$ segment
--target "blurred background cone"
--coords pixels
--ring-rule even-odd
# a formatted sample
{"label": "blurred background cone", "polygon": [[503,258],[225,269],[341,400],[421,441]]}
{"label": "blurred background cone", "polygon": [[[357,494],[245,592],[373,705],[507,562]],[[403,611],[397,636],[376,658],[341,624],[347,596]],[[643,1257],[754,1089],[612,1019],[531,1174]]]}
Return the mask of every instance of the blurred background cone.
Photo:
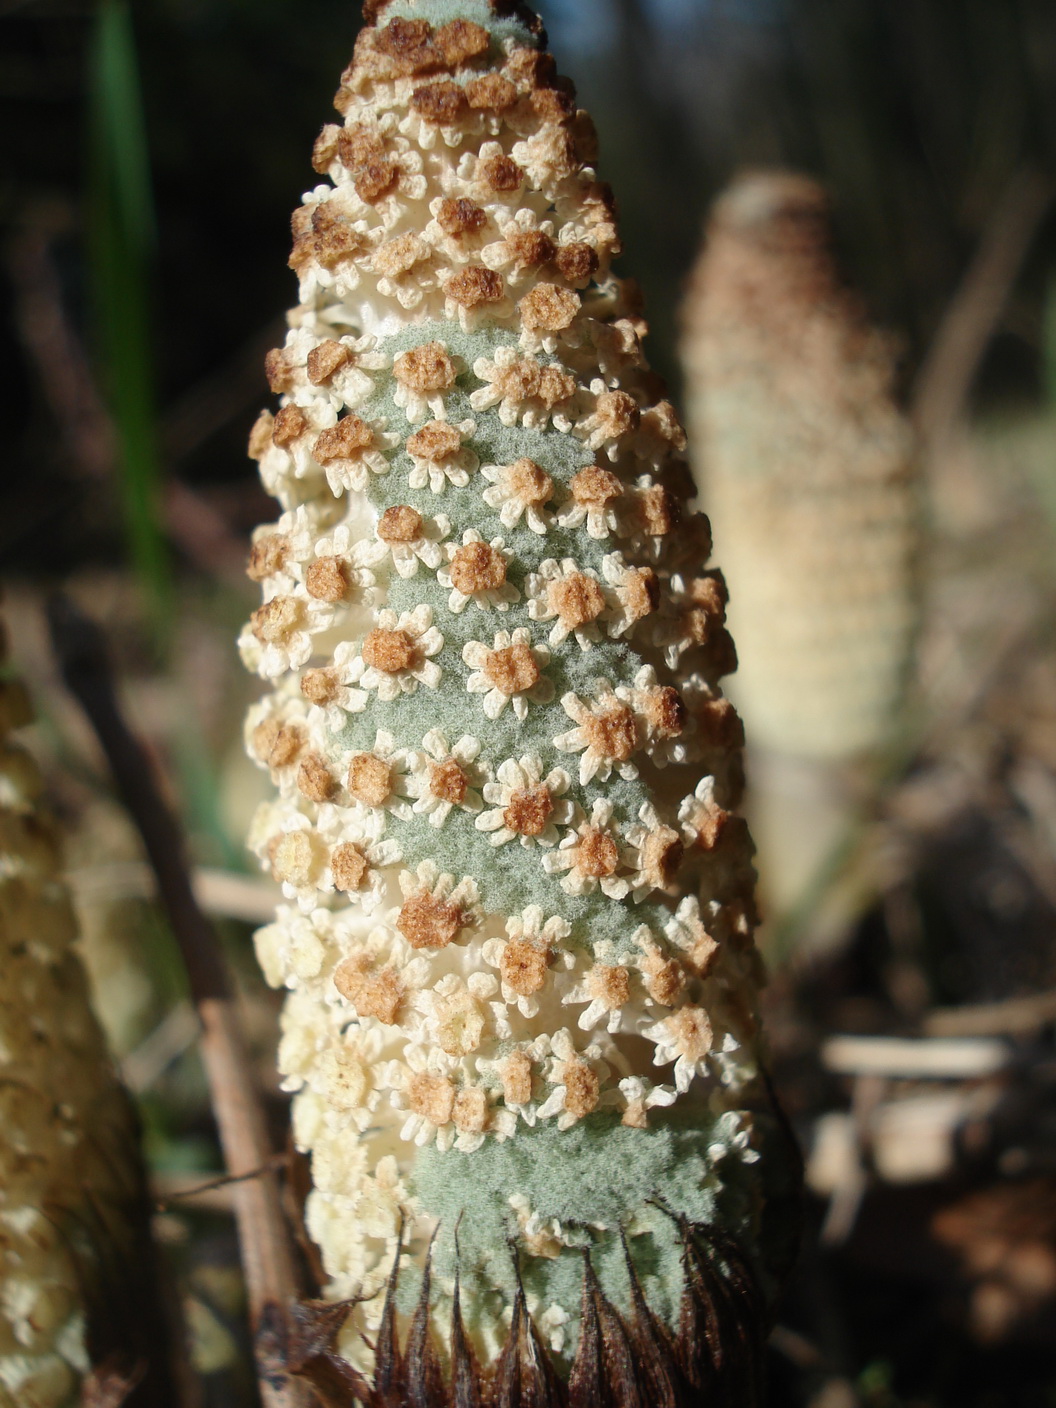
{"label": "blurred background cone", "polygon": [[[744,717],[749,746],[750,809],[767,912],[777,924],[797,908],[840,851],[857,804],[897,733],[916,617],[912,566],[918,529],[912,434],[892,395],[896,356],[890,339],[870,327],[855,296],[842,284],[832,252],[829,203],[821,185],[799,174],[775,171],[743,174],[716,200],[686,300],[682,346],[695,479],[720,543],[731,596],[729,617],[740,660],[730,691]],[[840,932],[850,899],[846,892],[813,918],[807,944],[823,947]]]}

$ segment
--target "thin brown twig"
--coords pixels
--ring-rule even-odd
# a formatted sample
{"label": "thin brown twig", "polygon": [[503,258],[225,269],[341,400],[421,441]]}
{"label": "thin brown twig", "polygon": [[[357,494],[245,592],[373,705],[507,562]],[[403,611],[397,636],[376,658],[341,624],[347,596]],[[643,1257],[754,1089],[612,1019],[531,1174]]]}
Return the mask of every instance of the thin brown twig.
{"label": "thin brown twig", "polygon": [[166,529],[175,543],[197,567],[243,588],[245,584],[246,547],[231,529],[224,517],[209,500],[180,479],[170,474],[166,476],[162,488],[162,505]]}
{"label": "thin brown twig", "polygon": [[[282,1319],[298,1292],[291,1241],[282,1212],[278,1182],[272,1172],[258,1173],[271,1159],[263,1108],[240,1029],[234,992],[215,934],[194,897],[178,825],[162,799],[148,755],[126,724],[119,705],[101,631],[66,598],[56,597],[48,607],[53,642],[65,682],[89,718],[110,765],[116,786],[140,833],[187,972],[191,994],[202,1026],[200,1048],[227,1170],[235,1180],[233,1195],[254,1343],[262,1326]],[[302,1387],[276,1374],[258,1350],[258,1378],[264,1408],[298,1408],[305,1402]]]}
{"label": "thin brown twig", "polygon": [[1042,1027],[1056,1021],[1056,989],[1049,989],[1037,993],[990,1003],[953,1008],[935,1008],[924,1019],[923,1028],[926,1034],[937,1036],[1025,1036],[1037,1031]]}
{"label": "thin brown twig", "polygon": [[[88,358],[69,318],[51,252],[52,245],[68,217],[58,206],[30,211],[25,226],[10,242],[6,254],[15,293],[15,312],[20,334],[59,429],[71,464],[88,479],[112,478],[114,470],[115,438],[111,418],[93,376]],[[189,559],[207,572],[243,582],[244,546],[209,502],[182,481],[170,476],[164,482],[162,499],[167,531]],[[209,433],[222,423],[211,378],[204,402],[192,392],[185,400],[191,409],[203,403]],[[175,421],[177,443],[194,445],[187,423],[190,413],[182,402]],[[171,436],[166,425],[166,447],[172,460]],[[260,333],[250,346],[254,350],[263,337]]]}
{"label": "thin brown twig", "polygon": [[274,1154],[262,1165],[238,1175],[229,1174],[221,1175],[204,1182],[191,1181],[184,1186],[170,1188],[166,1191],[156,1191],[154,1207],[156,1211],[167,1211],[175,1202],[198,1197],[221,1190],[228,1190],[238,1183],[282,1170],[287,1162],[285,1154]]}
{"label": "thin brown twig", "polygon": [[998,200],[984,230],[978,248],[945,313],[918,374],[913,399],[913,418],[925,446],[933,452],[946,441],[962,417],[982,357],[1000,318],[1023,261],[1055,192],[1051,181],[1033,168],[1023,168],[1014,174]]}
{"label": "thin brown twig", "polygon": [[104,478],[111,473],[114,451],[112,428],[83,352],[66,315],[59,277],[51,253],[51,246],[69,218],[60,206],[48,205],[28,211],[25,226],[10,239],[6,252],[14,296],[14,311],[20,336],[33,364],[50,409],[57,421],[70,463],[87,478]]}
{"label": "thin brown twig", "polygon": [[261,370],[267,350],[277,345],[281,346],[286,331],[285,318],[273,318],[252,334],[223,364],[194,384],[166,409],[162,421],[163,441],[167,458],[176,462],[184,459],[245,409],[259,404],[261,396]]}

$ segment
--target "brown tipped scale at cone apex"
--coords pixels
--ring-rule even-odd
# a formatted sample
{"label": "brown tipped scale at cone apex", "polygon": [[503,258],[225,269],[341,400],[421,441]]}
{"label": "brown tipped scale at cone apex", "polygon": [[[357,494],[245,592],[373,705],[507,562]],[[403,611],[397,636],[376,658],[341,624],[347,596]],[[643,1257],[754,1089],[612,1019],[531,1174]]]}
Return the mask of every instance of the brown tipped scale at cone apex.
{"label": "brown tipped scale at cone apex", "polygon": [[[736,805],[739,742],[718,683],[732,665],[721,593],[696,590],[708,532],[685,507],[684,436],[641,356],[637,295],[609,270],[618,242],[611,196],[596,176],[587,125],[521,8],[472,0],[394,0],[373,10],[337,96],[343,124],[316,143],[317,185],[295,216],[301,300],[290,316],[280,403],[297,408],[306,425],[283,443],[254,434],[264,484],[280,499],[283,551],[255,557],[267,612],[240,639],[245,661],[272,685],[246,725],[253,754],[277,785],[254,824],[251,845],[282,882],[287,902],[256,942],[268,981],[288,988],[279,1066],[294,1100],[294,1138],[314,1161],[307,1227],[322,1251],[330,1296],[356,1301],[334,1345],[362,1374],[392,1376],[378,1345],[420,1342],[413,1316],[430,1244],[431,1319],[443,1351],[455,1322],[478,1363],[515,1378],[540,1354],[567,1377],[577,1357],[585,1308],[610,1330],[634,1311],[621,1234],[649,1309],[673,1334],[696,1272],[678,1223],[654,1204],[659,1194],[694,1228],[717,1226],[772,1291],[778,1259],[758,1240],[768,1185],[793,1182],[759,1081],[751,846],[744,828],[731,827],[707,850],[682,821],[703,786],[717,809]],[[372,462],[338,477],[318,460],[348,416],[370,429]],[[347,595],[311,596],[307,566],[319,562]],[[349,350],[327,381],[312,375],[322,343]],[[325,788],[299,786],[304,757],[321,761]],[[395,173],[385,191],[360,189],[370,164]],[[339,260],[318,233],[337,226],[352,233]],[[348,846],[370,866],[360,888],[349,888]],[[270,738],[303,737],[297,758],[282,763]],[[731,1275],[732,1253],[715,1253],[708,1275]],[[581,1296],[585,1248],[599,1289]],[[454,763],[459,796],[436,781]],[[385,1291],[400,1245],[399,1293]],[[291,837],[304,865],[283,868]]]}

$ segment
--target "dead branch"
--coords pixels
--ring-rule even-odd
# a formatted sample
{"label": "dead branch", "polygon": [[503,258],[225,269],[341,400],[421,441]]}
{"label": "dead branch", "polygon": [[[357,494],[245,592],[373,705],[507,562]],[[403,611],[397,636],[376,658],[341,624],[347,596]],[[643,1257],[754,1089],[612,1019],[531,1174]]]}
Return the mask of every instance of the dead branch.
{"label": "dead branch", "polygon": [[184,459],[243,410],[258,404],[261,398],[261,371],[266,353],[273,347],[282,345],[286,330],[284,318],[274,318],[254,333],[217,369],[193,385],[166,410],[162,420],[163,443],[168,458],[174,462]]}
{"label": "dead branch", "polygon": [[[81,342],[68,316],[50,249],[66,218],[60,207],[33,211],[24,229],[11,241],[7,251],[18,328],[64,442],[69,461],[86,479],[111,478],[115,468],[115,430]],[[183,482],[170,477],[163,484],[162,503],[168,532],[188,558],[205,571],[241,583],[245,552],[241,542],[207,500]],[[174,437],[166,427],[165,444],[193,448],[193,438],[187,427],[188,411],[181,402]],[[222,423],[213,388],[205,415],[211,431]],[[193,394],[184,399],[192,409],[200,404]],[[262,334],[250,345],[255,348]]]}
{"label": "dead branch", "polygon": [[[190,872],[194,894],[201,908],[208,914],[262,925],[272,920],[281,891],[274,881],[214,868],[194,866]],[[65,875],[66,882],[77,897],[90,900],[104,898],[153,898],[156,889],[153,874],[147,864],[134,860],[123,860],[68,870]]]}
{"label": "dead branch", "polygon": [[229,1174],[215,1176],[204,1181],[201,1174],[187,1174],[175,1172],[161,1172],[154,1175],[151,1181],[151,1191],[155,1201],[155,1210],[159,1212],[170,1211],[173,1204],[192,1198],[201,1206],[230,1213],[234,1208],[232,1189],[234,1184],[272,1172],[281,1172],[286,1166],[287,1161],[285,1153],[271,1156],[266,1164],[236,1177]]}
{"label": "dead branch", "polygon": [[1038,993],[991,1003],[933,1010],[924,1020],[924,1031],[930,1035],[944,1037],[1023,1036],[1028,1035],[1051,1023],[1056,1022],[1056,990],[1050,989]]}
{"label": "dead branch", "polygon": [[1054,195],[1052,182],[1033,169],[1026,168],[1014,173],[992,212],[974,256],[945,313],[919,373],[913,399],[913,417],[925,445],[933,452],[948,436],[962,417],[978,367],[1000,318],[1023,261],[1041,221],[1049,207]]}
{"label": "dead branch", "polygon": [[1007,1068],[1011,1060],[1011,1051],[1004,1042],[971,1036],[910,1038],[864,1035],[838,1035],[828,1039],[822,1046],[821,1059],[827,1069],[837,1074],[888,1079],[980,1079],[997,1074]]}

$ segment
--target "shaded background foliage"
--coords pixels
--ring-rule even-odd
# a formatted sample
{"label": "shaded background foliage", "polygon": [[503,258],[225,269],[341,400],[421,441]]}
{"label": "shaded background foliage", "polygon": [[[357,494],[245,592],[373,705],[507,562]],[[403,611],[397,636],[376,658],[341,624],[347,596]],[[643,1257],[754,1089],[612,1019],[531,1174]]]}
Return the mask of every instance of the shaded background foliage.
{"label": "shaded background foliage", "polygon": [[[100,91],[90,58],[99,9],[87,0],[0,0],[0,383],[3,387],[0,570],[35,593],[63,577],[95,573],[93,607],[113,628],[122,668],[178,784],[197,860],[241,867],[238,810],[225,804],[245,696],[229,643],[251,597],[234,582],[248,528],[275,515],[245,454],[246,434],[264,398],[263,353],[282,339],[282,312],[294,299],[287,220],[300,192],[317,181],[307,159],[359,23],[356,4],[314,0],[134,0],[131,11],[143,104],[108,109],[114,146],[99,158]],[[906,392],[1014,175],[1029,170],[1056,184],[1056,16],[1046,0],[548,0],[540,4],[555,51],[601,131],[601,173],[618,192],[629,271],[645,286],[652,361],[677,388],[677,304],[711,198],[744,165],[792,165],[823,178],[833,192],[842,256],[877,319],[901,337]],[[771,1357],[773,1402],[850,1406],[1054,1404],[1056,1371],[1042,1329],[989,1349],[967,1333],[955,1253],[931,1238],[932,1193],[882,1190],[861,1215],[853,1249],[808,1258],[784,1313],[784,1346]],[[1052,985],[1055,894],[1004,840],[1017,804],[1003,792],[932,843],[914,878],[932,1002],[973,1002]],[[1048,488],[1033,500],[1000,455],[990,485],[1009,484],[1014,506],[977,512],[978,543],[1001,538],[1052,622],[1051,540],[1047,578],[1022,523],[1047,502],[1056,512],[1054,406],[1056,219],[1050,208],[1018,276],[973,387],[975,413],[1016,417],[1044,432],[1031,451]],[[849,952],[793,995],[778,977],[774,1030],[787,1102],[803,1118],[846,1096],[802,1049],[829,1030],[895,1030],[904,1016],[891,996],[892,914],[872,910]],[[249,1403],[229,1221],[208,1212],[162,1223],[179,1263],[208,1404]],[[150,1084],[143,1102],[154,1169],[200,1175],[218,1163],[200,1072],[190,1057]],[[69,738],[58,702],[50,701],[56,749],[76,778],[63,803],[81,822],[75,865],[137,852]],[[1002,776],[1028,750],[1023,695],[1014,679],[987,695],[964,750]],[[282,1146],[285,1106],[271,1075],[275,1009],[247,958],[249,925],[228,922],[224,933],[250,1003],[250,1021]],[[183,996],[163,922],[140,895],[124,949],[147,948],[154,990],[140,1036]],[[1024,1095],[1027,1116],[1052,1133],[1038,1183],[1016,1184],[1024,1201],[1008,1216],[1043,1226],[1039,1243],[1056,1248],[1056,1142],[1050,1085],[1038,1076],[1041,1115]],[[115,359],[137,385],[146,438],[121,474],[92,386],[114,387]],[[117,165],[133,212],[108,265],[97,231]],[[137,348],[135,328],[115,355],[98,310],[125,311],[143,289],[150,343]],[[138,532],[141,587],[154,573],[171,608],[148,627],[131,569]],[[984,881],[991,872],[1026,898],[991,905]],[[1041,1071],[1054,1065],[1051,1034],[1029,1051]],[[67,380],[41,377],[40,344],[50,362]],[[166,489],[151,487],[153,443]],[[196,491],[191,506],[171,497],[181,483]],[[149,172],[134,160],[137,143],[149,153]],[[139,272],[133,231],[143,217]]]}
{"label": "shaded background foliage", "polygon": [[[603,173],[618,191],[629,261],[647,294],[654,364],[676,384],[675,307],[709,200],[736,169],[747,164],[788,164],[819,174],[833,189],[844,257],[878,318],[905,335],[907,375],[916,366],[1010,173],[1024,165],[1056,171],[1056,28],[1045,0],[619,0],[550,0],[541,7],[557,51],[600,127]],[[134,9],[158,235],[153,291],[153,345],[168,469],[210,489],[250,481],[242,440],[260,392],[255,349],[270,345],[277,312],[291,300],[287,223],[296,195],[313,180],[305,155],[328,107],[357,22],[355,7],[327,0],[137,0]],[[88,196],[87,51],[94,7],[71,0],[15,0],[4,7],[0,113],[4,133],[0,217],[8,231],[47,217],[60,227],[56,255],[69,308],[82,326],[91,323],[83,221]],[[2,550],[26,567],[115,550],[112,515],[54,454],[54,427],[20,346],[7,287],[2,334],[8,465]],[[1040,295],[1052,260],[1052,222],[1035,249],[985,369],[983,392],[1028,396],[1039,391]],[[204,384],[220,398],[206,408],[186,398]]]}

